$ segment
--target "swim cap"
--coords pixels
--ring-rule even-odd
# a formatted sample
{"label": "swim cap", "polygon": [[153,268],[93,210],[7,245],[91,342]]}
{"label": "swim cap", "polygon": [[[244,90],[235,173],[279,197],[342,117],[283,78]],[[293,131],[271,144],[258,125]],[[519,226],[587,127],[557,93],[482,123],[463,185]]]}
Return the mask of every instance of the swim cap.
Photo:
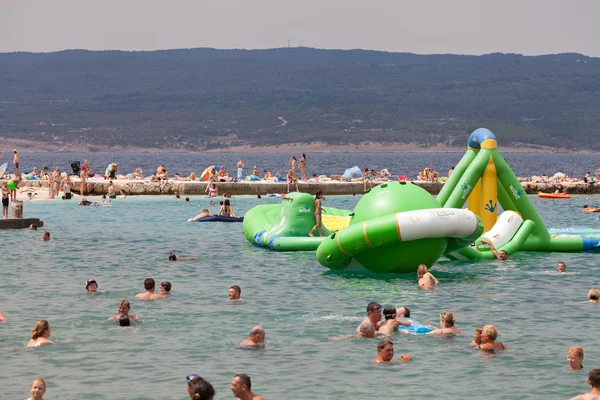
{"label": "swim cap", "polygon": [[88,288],[91,283],[96,283],[96,284],[98,283],[94,280],[96,279],[91,278],[89,279],[87,279],[86,284],[86,289],[88,289]]}

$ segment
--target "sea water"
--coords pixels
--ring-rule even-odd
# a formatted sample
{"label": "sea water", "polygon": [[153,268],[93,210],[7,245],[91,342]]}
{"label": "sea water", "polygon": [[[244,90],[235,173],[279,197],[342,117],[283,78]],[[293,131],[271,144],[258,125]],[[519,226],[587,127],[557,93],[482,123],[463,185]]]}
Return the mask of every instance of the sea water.
{"label": "sea water", "polygon": [[[40,217],[53,240],[42,243],[40,230],[0,231],[2,254],[0,273],[0,307],[9,321],[0,325],[0,378],[2,399],[26,398],[32,379],[40,375],[48,381],[47,399],[187,399],[185,375],[195,372],[212,383],[219,399],[233,398],[228,388],[234,374],[245,373],[251,376],[253,390],[269,399],[477,398],[496,399],[565,399],[586,391],[587,371],[600,366],[598,339],[600,306],[586,303],[588,289],[600,286],[599,253],[516,253],[510,262],[488,261],[439,261],[431,270],[441,283],[435,291],[418,289],[416,274],[372,276],[333,273],[316,263],[314,252],[273,252],[247,243],[240,223],[186,223],[205,207],[217,212],[205,197],[193,196],[190,202],[165,196],[116,198],[110,207],[77,207],[77,200],[25,203],[25,217]],[[353,333],[365,314],[366,305],[373,300],[385,306],[407,306],[421,323],[438,325],[440,312],[452,311],[463,334],[450,338],[396,334],[394,338],[396,360],[405,352],[413,356],[411,364],[373,365],[378,339],[350,339],[326,342],[325,338]],[[600,205],[600,196],[576,196],[569,200],[546,200],[530,197],[548,227],[578,225],[600,229],[598,214],[582,214],[582,204]],[[508,350],[499,354],[485,354],[468,347],[474,328],[493,323]],[[135,293],[143,292],[143,280],[149,277],[172,282],[172,293],[164,300],[149,302],[134,300]],[[134,327],[119,328],[106,319],[116,313],[119,300],[128,299],[141,319]],[[24,349],[36,321],[46,319],[51,323],[53,346]],[[252,351],[235,348],[256,324],[266,328],[266,350]],[[567,348],[578,344],[585,349],[584,371],[570,372],[566,359]],[[257,204],[275,203],[280,200],[242,196],[231,200],[238,216]],[[329,196],[323,204],[352,210],[361,196]],[[232,302],[227,299],[228,287],[240,284],[244,301]],[[99,283],[99,294],[91,295],[85,291],[85,280],[92,277]],[[197,261],[167,262],[170,251],[180,256],[198,256]],[[566,263],[568,272],[561,274],[555,270],[559,260]]]}

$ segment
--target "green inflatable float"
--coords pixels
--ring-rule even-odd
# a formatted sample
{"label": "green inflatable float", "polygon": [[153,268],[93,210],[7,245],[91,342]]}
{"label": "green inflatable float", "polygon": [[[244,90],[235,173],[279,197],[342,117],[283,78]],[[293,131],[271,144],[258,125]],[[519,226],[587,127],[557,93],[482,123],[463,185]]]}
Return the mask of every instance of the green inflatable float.
{"label": "green inflatable float", "polygon": [[414,272],[421,263],[431,267],[442,255],[452,259],[495,259],[492,246],[499,252],[503,250],[510,254],[520,251],[600,251],[600,231],[587,228],[555,228],[547,229],[515,175],[498,151],[496,139],[491,131],[480,127],[470,135],[467,151],[436,198],[417,185],[400,182],[382,184],[367,192],[357,204],[354,212],[330,208],[323,215],[324,232],[329,236],[322,238],[307,237],[314,224],[314,199],[307,194],[291,193],[281,204],[256,206],[247,213],[244,220],[244,234],[251,243],[277,250],[316,250],[316,257],[320,264],[333,270],[367,270],[377,273],[399,273]]}

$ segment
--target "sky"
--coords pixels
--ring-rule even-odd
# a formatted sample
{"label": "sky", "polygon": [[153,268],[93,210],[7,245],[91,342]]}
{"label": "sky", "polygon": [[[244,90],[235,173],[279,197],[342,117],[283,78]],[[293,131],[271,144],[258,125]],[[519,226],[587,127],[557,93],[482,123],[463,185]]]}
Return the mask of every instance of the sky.
{"label": "sky", "polygon": [[69,49],[108,50],[150,50],[205,47],[225,49],[258,49],[301,46],[328,49],[364,49],[425,54],[451,53],[456,54],[518,53],[528,55],[574,52],[596,57],[600,56],[600,24],[596,22],[600,12],[600,0],[294,0],[0,0],[0,52],[50,52]]}

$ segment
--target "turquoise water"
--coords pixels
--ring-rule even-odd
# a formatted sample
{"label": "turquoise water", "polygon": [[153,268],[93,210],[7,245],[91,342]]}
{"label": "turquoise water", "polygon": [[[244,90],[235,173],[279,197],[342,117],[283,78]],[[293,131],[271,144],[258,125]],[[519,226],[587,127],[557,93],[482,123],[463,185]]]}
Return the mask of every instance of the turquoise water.
{"label": "turquoise water", "polygon": [[[246,373],[252,377],[254,391],[270,399],[325,399],[414,398],[565,399],[586,391],[587,371],[600,365],[597,341],[599,306],[585,303],[590,287],[600,287],[599,254],[521,253],[511,256],[513,262],[440,262],[431,270],[442,283],[436,291],[418,290],[415,275],[375,277],[334,274],[318,265],[313,253],[278,253],[251,246],[244,238],[241,224],[184,222],[207,206],[208,200],[194,196],[190,204],[167,197],[133,197],[115,200],[113,207],[77,207],[75,202],[25,203],[25,216],[42,218],[54,240],[41,243],[41,231],[0,231],[3,254],[0,276],[0,308],[10,320],[0,326],[2,399],[26,398],[32,378],[42,375],[48,382],[47,399],[187,399],[185,375],[196,372],[214,384],[218,398],[233,398],[228,388],[233,374]],[[358,339],[322,342],[323,338],[352,333],[363,317],[367,302],[411,307],[414,317],[424,323],[437,324],[440,312],[453,311],[463,335],[450,339],[405,335],[394,337],[396,358],[408,351],[415,361],[400,365],[372,365],[378,340]],[[582,225],[600,229],[598,214],[580,213],[582,204],[600,205],[600,196],[557,200],[532,199],[548,226]],[[483,354],[468,348],[474,328],[489,323],[495,324],[509,350],[499,355]],[[141,302],[132,299],[148,276],[174,284],[168,300]],[[48,319],[52,327],[51,339],[67,343],[25,350],[32,326],[40,319]],[[117,301],[127,298],[132,302],[132,311],[143,319],[133,328],[117,328],[105,319],[117,313]],[[267,351],[245,351],[234,348],[257,323],[267,330]],[[584,372],[569,372],[566,360],[566,349],[577,344],[585,348]],[[259,203],[275,201],[241,196],[232,200],[237,215]],[[360,197],[327,197],[324,205],[352,209]],[[229,303],[226,292],[233,283],[242,286],[242,297],[250,301]],[[94,296],[85,293],[85,279],[95,277],[102,293]],[[182,256],[199,256],[196,262],[165,262],[171,250]],[[558,274],[554,269],[559,260],[567,263],[567,274]]]}

